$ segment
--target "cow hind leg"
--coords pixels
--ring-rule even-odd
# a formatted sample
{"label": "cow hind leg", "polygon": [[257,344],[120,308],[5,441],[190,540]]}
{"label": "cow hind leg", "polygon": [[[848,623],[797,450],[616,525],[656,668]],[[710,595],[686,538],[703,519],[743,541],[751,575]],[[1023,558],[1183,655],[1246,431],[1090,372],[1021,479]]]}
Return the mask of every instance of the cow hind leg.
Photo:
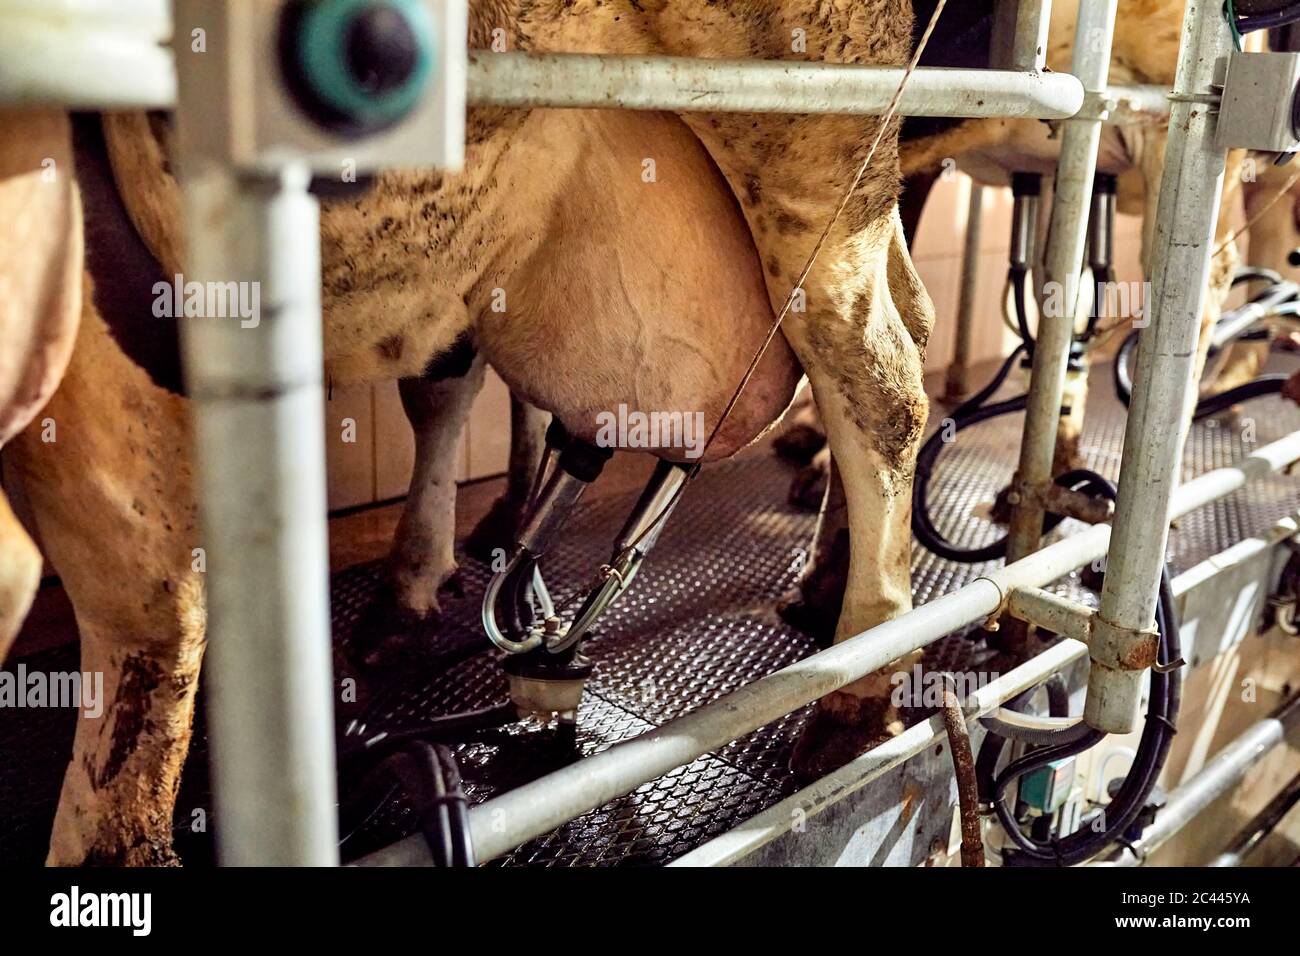
{"label": "cow hind leg", "polygon": [[[787,331],[808,372],[826,427],[839,481],[830,483],[818,533],[816,560],[803,582],[804,601],[814,607],[839,591],[845,535],[848,539],[848,566],[834,639],[840,642],[910,609],[911,489],[916,453],[928,410],[923,384],[923,349],[934,311],[908,256],[899,221],[893,216],[884,226],[872,280],[859,294],[849,316],[808,316]],[[899,711],[891,697],[894,673],[908,671],[921,655],[918,650],[822,699],[799,741],[791,762],[796,773],[806,780],[824,775],[900,728]]]}

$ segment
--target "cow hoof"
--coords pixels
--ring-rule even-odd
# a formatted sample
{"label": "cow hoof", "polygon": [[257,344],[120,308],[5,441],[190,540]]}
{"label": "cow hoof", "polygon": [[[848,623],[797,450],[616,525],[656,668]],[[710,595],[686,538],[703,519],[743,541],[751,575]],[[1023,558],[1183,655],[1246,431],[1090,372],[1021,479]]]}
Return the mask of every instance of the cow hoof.
{"label": "cow hoof", "polygon": [[[390,586],[384,586],[364,610],[355,630],[351,657],[362,668],[369,671],[385,671],[419,662],[437,654],[442,610],[436,600],[422,613],[403,607]],[[464,593],[459,573],[454,571],[439,588],[439,592],[462,598]]]}
{"label": "cow hoof", "polygon": [[465,553],[476,560],[488,564],[501,555],[510,553],[521,519],[520,508],[503,496],[497,498],[486,515],[478,522],[463,543]]}
{"label": "cow hoof", "polygon": [[844,692],[835,692],[818,702],[797,741],[790,760],[790,768],[799,784],[809,784],[838,769],[868,750],[902,732],[903,724],[888,701],[860,699]]}
{"label": "cow hoof", "polygon": [[816,646],[821,649],[830,647],[834,640],[838,617],[838,610],[829,613],[825,607],[807,599],[801,590],[796,588],[780,599],[777,605],[778,614],[784,622],[798,631],[812,638]]}
{"label": "cow hoof", "polygon": [[811,425],[798,422],[772,440],[772,446],[777,455],[786,460],[801,464],[808,464],[827,442],[825,434]]}
{"label": "cow hoof", "polygon": [[814,512],[819,511],[825,494],[828,478],[828,472],[825,466],[816,458],[812,463],[798,470],[791,482],[788,497],[789,504],[801,509]]}

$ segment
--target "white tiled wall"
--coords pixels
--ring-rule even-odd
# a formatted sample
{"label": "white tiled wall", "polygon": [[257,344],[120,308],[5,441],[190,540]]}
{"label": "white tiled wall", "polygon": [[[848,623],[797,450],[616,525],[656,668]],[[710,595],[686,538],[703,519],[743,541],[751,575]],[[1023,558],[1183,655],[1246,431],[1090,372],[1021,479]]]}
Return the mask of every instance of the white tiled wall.
{"label": "white tiled wall", "polygon": [[[965,230],[971,182],[965,175],[957,174],[936,182],[929,196],[912,250],[913,259],[936,308],[936,320],[926,357],[926,371],[941,372],[951,360]],[[972,363],[1003,357],[1015,344],[1016,338],[1006,327],[1001,316],[1009,247],[1012,200],[1009,188],[986,188],[984,193],[979,264],[976,290]],[[1140,280],[1141,219],[1133,216],[1119,216],[1116,229],[1115,254],[1117,277],[1122,282]]]}

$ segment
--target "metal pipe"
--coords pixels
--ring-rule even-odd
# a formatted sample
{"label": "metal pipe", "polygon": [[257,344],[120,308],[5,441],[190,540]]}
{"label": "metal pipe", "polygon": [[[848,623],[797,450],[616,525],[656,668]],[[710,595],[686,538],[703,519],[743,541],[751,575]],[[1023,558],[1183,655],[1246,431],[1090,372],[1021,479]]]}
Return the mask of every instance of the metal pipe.
{"label": "metal pipe", "polygon": [[1084,605],[1040,588],[1018,588],[1012,592],[1008,604],[1008,613],[1015,618],[1045,629],[1051,632],[1087,643],[1090,637],[1091,622],[1096,611]]}
{"label": "metal pipe", "polygon": [[1155,660],[1154,616],[1165,559],[1171,498],[1178,483],[1184,428],[1198,391],[1192,376],[1225,163],[1225,151],[1214,146],[1214,113],[1191,97],[1209,92],[1233,43],[1218,0],[1189,0],[1186,10],[1159,203],[1154,225],[1150,313],[1153,322],[1141,333],[1135,389],[1129,408],[1114,525],[1116,533],[1090,648],[1092,660],[1085,711],[1088,725],[1112,733],[1129,733],[1137,723],[1144,670]]}
{"label": "metal pipe", "polygon": [[[1014,588],[1044,585],[1105,554],[1111,532],[1110,525],[1096,525],[1045,547],[1029,558],[990,572],[964,587],[760,679],[653,730],[488,801],[471,810],[470,819],[478,858],[488,860],[728,743],[963,626],[999,613]],[[1236,489],[1249,477],[1275,471],[1300,458],[1299,431],[1261,449],[1239,464],[1201,476],[1178,489],[1171,514],[1173,519]],[[417,865],[429,863],[428,849],[417,835],[363,858],[361,865]],[[882,747],[902,761],[912,754],[901,752],[914,738],[915,727]],[[934,729],[942,734],[941,720]]]}
{"label": "metal pipe", "polygon": [[[473,50],[469,56],[468,93],[472,105],[520,108],[541,107],[878,115],[884,112],[902,80],[904,68],[803,62],[580,54],[497,53]],[[1083,104],[1083,87],[1071,75],[993,70],[961,70],[925,67],[914,71],[900,100],[899,115],[946,117],[1016,117],[1063,118],[1073,115]]]}
{"label": "metal pipe", "polygon": [[1047,42],[1051,18],[1051,0],[1017,0],[1015,27],[1012,39],[1010,67],[1015,70],[1036,71],[1042,70],[1045,64]]}
{"label": "metal pipe", "polygon": [[[1020,457],[1014,486],[1019,493],[1008,535],[1008,561],[1019,560],[1039,548],[1044,512],[1042,495],[1050,481],[1075,318],[1081,265],[1087,237],[1087,216],[1101,134],[1101,122],[1094,119],[1076,119],[1066,122],[1055,179],[1045,275],[1045,302],[1040,312]],[[1117,0],[1081,0],[1075,34],[1072,71],[1088,92],[1100,92],[1106,89]]]}
{"label": "metal pipe", "polygon": [[1254,817],[1223,852],[1207,865],[1214,868],[1241,866],[1245,861],[1277,827],[1285,816],[1300,802],[1300,775],[1296,775],[1287,785],[1261,812]]}
{"label": "metal pipe", "polygon": [[968,377],[970,372],[975,303],[979,270],[983,199],[985,188],[971,179],[961,268],[960,285],[952,358],[946,373],[945,398],[954,401],[963,400],[970,392]]}
{"label": "metal pipe", "polygon": [[975,773],[975,763],[968,731],[953,678],[947,675],[943,692],[942,714],[957,782],[961,837],[960,854],[962,867],[985,867],[985,857],[981,834],[978,786]]}
{"label": "metal pipe", "polygon": [[[228,865],[334,865],[338,862],[333,727],[322,374],[318,205],[308,191],[310,172],[304,165],[287,165],[277,177],[241,177],[221,167],[185,164],[185,221],[190,281],[240,289],[240,301],[255,303],[248,313],[206,315],[180,321],[186,377],[194,424],[199,500],[207,562],[209,712],[211,725],[220,861]],[[202,116],[211,91],[182,88],[183,116]]]}
{"label": "metal pipe", "polygon": [[[943,739],[943,728],[937,717],[914,726],[733,829],[700,846],[669,865],[678,866],[704,866],[727,865],[749,855],[790,829],[793,821],[817,814],[876,780],[900,764],[933,747]],[[966,698],[966,712],[969,719],[986,716],[1010,699],[1086,657],[1086,643],[1073,639],[1059,642]],[[1300,513],[1280,520],[1273,528],[1232,546],[1175,578],[1170,584],[1177,600],[1205,579],[1211,568],[1224,571],[1298,533],[1300,518]],[[1024,593],[1019,589],[1014,592],[1009,606],[1015,614],[1016,596]],[[1194,481],[1181,489],[1181,495],[1196,491]],[[1292,446],[1300,454],[1300,443]],[[1189,503],[1185,511],[1195,510]]]}
{"label": "metal pipe", "polygon": [[1112,125],[1151,123],[1163,120],[1168,117],[1170,109],[1167,88],[1162,85],[1111,85],[1101,94],[1085,94],[1084,104],[1074,118],[1098,119]]}
{"label": "metal pipe", "polygon": [[1140,839],[1123,849],[1118,857],[1098,865],[1130,867],[1139,865],[1217,800],[1242,781],[1247,772],[1286,740],[1300,722],[1300,695],[1290,699],[1277,713],[1254,724],[1215,755],[1200,771],[1173,791],[1152,825],[1145,829]]}

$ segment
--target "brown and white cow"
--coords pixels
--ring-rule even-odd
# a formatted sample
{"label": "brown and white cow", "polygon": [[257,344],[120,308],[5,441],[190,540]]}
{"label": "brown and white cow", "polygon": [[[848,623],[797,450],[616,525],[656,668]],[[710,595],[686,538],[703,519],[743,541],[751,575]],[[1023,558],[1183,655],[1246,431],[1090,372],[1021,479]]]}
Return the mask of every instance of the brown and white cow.
{"label": "brown and white cow", "polygon": [[[701,409],[714,420],[866,155],[880,120],[830,116],[644,115],[474,110],[465,174],[397,173],[382,176],[371,195],[322,210],[322,243],[327,372],[335,384],[417,376],[467,337],[518,393],[556,414],[579,435],[594,426],[593,412],[617,406]],[[42,538],[76,608],[85,670],[103,670],[107,708],[100,719],[81,717],[52,838],[50,862],[158,863],[169,860],[171,810],[186,748],[204,636],[203,588],[190,556],[197,543],[184,400],[144,358],[152,343],[119,338],[102,312],[135,308],[137,333],[149,304],[121,302],[122,269],[91,237],[91,282],[76,353],[47,414],[61,424],[56,444],[29,432],[15,441],[8,459],[28,493]],[[844,519],[851,530],[851,577],[837,631],[841,639],[909,609],[910,479],[927,409],[920,372],[933,310],[908,256],[896,207],[899,167],[892,128],[803,285],[808,310],[789,315],[779,344],[713,452],[723,454],[751,439],[783,409],[801,368],[812,381],[836,457],[844,467]],[[912,15],[907,0],[831,5],[795,0],[737,4],[483,1],[472,6],[471,47],[483,47],[498,27],[518,50],[599,51],[899,64],[908,56]],[[183,271],[174,184],[145,117],[116,117],[107,126],[114,169],[132,221],[166,276]],[[859,752],[894,722],[885,674],[863,679],[822,701],[798,753],[805,772],[819,772]],[[445,381],[407,387],[407,408],[437,410],[459,400],[460,388]],[[420,601],[450,568],[450,553],[429,556],[422,545],[411,552],[431,565],[413,576]],[[444,477],[433,454],[424,457],[413,502]],[[410,515],[407,537],[428,529],[436,505]],[[640,180],[643,158],[656,159],[657,183]],[[487,307],[498,287],[511,305],[503,315]],[[795,33],[806,38],[806,53],[790,53]]]}

